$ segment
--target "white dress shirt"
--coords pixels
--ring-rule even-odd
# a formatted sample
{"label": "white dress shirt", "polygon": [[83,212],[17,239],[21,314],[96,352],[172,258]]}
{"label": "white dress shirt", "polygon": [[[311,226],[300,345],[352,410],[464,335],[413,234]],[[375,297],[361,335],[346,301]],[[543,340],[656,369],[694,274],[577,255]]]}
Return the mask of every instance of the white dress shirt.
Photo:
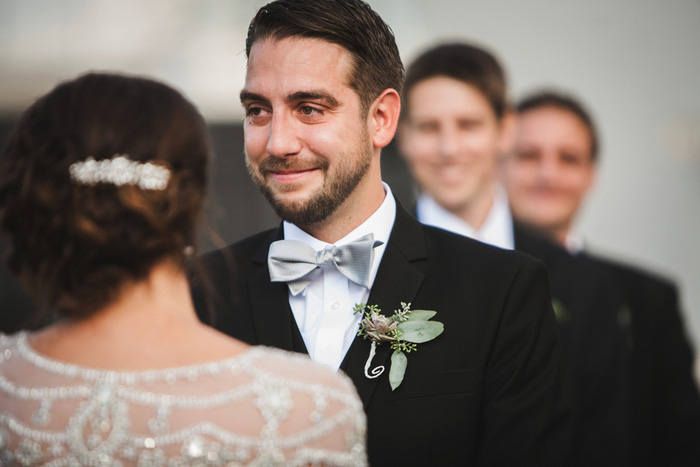
{"label": "white dress shirt", "polygon": [[510,250],[514,249],[513,222],[508,203],[507,196],[502,188],[498,187],[495,192],[493,204],[483,224],[480,229],[476,229],[462,219],[441,206],[428,194],[422,193],[417,202],[416,210],[417,218],[424,224],[433,226],[475,239],[491,245]]}
{"label": "white dress shirt", "polygon": [[[385,199],[379,208],[363,223],[333,245],[340,246],[351,242],[370,233],[374,234],[374,240],[383,243],[374,249],[374,255],[370,275],[369,288],[358,285],[347,279],[333,264],[321,266],[321,272],[309,285],[305,290],[295,295],[289,292],[289,303],[309,354],[314,361],[322,363],[337,370],[357,333],[362,315],[353,313],[353,306],[358,303],[366,303],[394,223],[396,214],[396,202],[388,185],[384,184]],[[330,245],[308,234],[293,224],[284,221],[284,239],[304,242],[315,250],[320,251]]]}
{"label": "white dress shirt", "polygon": [[584,249],[584,243],[583,238],[580,233],[574,230],[575,229],[570,229],[567,234],[565,241],[565,248],[570,254],[575,255],[582,253]]}

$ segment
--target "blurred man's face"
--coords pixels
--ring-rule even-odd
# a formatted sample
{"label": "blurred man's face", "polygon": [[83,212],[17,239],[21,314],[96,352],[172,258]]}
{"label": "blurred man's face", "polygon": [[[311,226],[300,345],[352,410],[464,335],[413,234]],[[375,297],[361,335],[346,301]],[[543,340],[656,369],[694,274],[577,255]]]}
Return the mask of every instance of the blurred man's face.
{"label": "blurred man's face", "polygon": [[407,162],[414,178],[422,190],[430,195],[443,207],[458,215],[468,210],[485,197],[491,197],[497,166],[497,158],[502,148],[502,131],[500,122],[486,97],[476,88],[461,81],[443,76],[438,76],[421,81],[412,88],[407,97],[407,119],[400,125],[399,140],[400,150]]}
{"label": "blurred man's face", "polygon": [[554,234],[566,234],[570,228],[584,197],[593,184],[595,168],[591,152],[591,141],[587,128],[579,118],[567,110],[554,107],[542,107],[527,111],[520,115],[512,154],[507,158],[504,169],[504,181],[514,217]]}

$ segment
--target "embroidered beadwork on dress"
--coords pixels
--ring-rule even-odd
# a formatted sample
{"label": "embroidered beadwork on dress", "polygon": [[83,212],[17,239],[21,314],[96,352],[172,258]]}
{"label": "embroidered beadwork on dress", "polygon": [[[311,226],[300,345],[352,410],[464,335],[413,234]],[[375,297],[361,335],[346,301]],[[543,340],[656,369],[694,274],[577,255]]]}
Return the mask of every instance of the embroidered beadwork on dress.
{"label": "embroidered beadwork on dress", "polygon": [[[365,420],[361,404],[347,377],[342,377],[343,386],[316,383],[303,379],[303,374],[317,374],[324,371],[312,365],[308,358],[275,349],[254,347],[235,357],[215,362],[178,368],[137,372],[118,372],[85,368],[53,360],[37,354],[28,344],[26,332],[0,337],[0,465],[136,465],[140,466],[215,465],[305,465],[316,463],[343,466],[366,465]],[[323,450],[318,446],[335,446]]]}

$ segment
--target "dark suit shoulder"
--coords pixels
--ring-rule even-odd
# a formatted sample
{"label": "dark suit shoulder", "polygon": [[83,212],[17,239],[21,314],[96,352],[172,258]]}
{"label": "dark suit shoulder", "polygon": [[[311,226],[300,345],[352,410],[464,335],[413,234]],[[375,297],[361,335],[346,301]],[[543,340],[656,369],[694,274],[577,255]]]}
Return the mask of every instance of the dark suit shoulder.
{"label": "dark suit shoulder", "polygon": [[587,254],[588,257],[607,268],[623,282],[623,285],[630,286],[635,285],[639,288],[651,287],[660,292],[677,295],[677,288],[674,282],[669,278],[654,272],[645,269],[638,266],[594,254]]}
{"label": "dark suit shoulder", "polygon": [[524,252],[544,261],[548,267],[554,264],[564,263],[572,261],[570,253],[551,239],[540,232],[530,227],[515,221],[513,228],[514,238],[514,245],[516,250]]}
{"label": "dark suit shoulder", "polygon": [[207,264],[219,257],[229,255],[234,255],[236,259],[253,256],[278,229],[274,228],[250,236],[221,248],[209,251],[200,256],[202,261]]}
{"label": "dark suit shoulder", "polygon": [[272,228],[274,229],[269,229],[250,236],[229,245],[229,249],[230,248],[236,251],[254,251],[260,248],[273,233],[278,231],[280,228]]}
{"label": "dark suit shoulder", "polygon": [[209,251],[200,256],[198,264],[194,264],[192,268],[192,298],[199,317],[202,322],[209,324],[228,334],[250,342],[248,338],[237,333],[237,329],[244,329],[248,326],[233,321],[234,316],[231,312],[239,301],[242,290],[242,284],[241,279],[249,276],[256,266],[256,262],[265,261],[266,248],[262,260],[256,259],[256,254],[260,254],[266,241],[275,234],[276,229],[271,229],[251,236],[222,248]]}
{"label": "dark suit shoulder", "polygon": [[466,258],[470,258],[473,263],[480,268],[484,267],[485,263],[493,262],[500,265],[510,265],[518,267],[529,261],[534,261],[532,255],[518,251],[505,249],[486,244],[482,242],[451,232],[435,227],[424,225],[426,241],[431,249],[430,254],[443,252],[453,257],[455,261],[460,261]]}
{"label": "dark suit shoulder", "polygon": [[[468,293],[470,298],[476,300],[483,309],[489,309],[491,305],[502,303],[513,290],[531,290],[535,285],[539,288],[540,283],[546,285],[546,295],[550,297],[548,274],[542,261],[527,254],[521,252],[499,248],[482,242],[434,227],[424,226],[424,239],[426,251],[425,272],[431,283],[444,284],[449,283],[462,285],[459,291],[455,290],[455,294]],[[497,312],[493,310],[487,314],[493,317],[504,310]],[[537,309],[534,307],[527,312]]]}

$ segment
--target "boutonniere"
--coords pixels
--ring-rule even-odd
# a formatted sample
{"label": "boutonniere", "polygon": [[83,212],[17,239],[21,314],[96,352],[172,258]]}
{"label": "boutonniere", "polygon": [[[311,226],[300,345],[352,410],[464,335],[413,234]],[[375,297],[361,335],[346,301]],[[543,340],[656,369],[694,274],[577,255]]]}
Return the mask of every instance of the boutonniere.
{"label": "boutonniere", "polygon": [[567,308],[559,299],[553,298],[552,301],[552,306],[555,316],[556,320],[559,325],[563,325],[568,324],[571,319],[571,314]]}
{"label": "boutonniere", "polygon": [[410,303],[401,302],[401,309],[395,310],[393,316],[387,316],[380,314],[381,310],[376,305],[356,304],[354,308],[354,313],[362,313],[363,317],[358,332],[358,336],[371,340],[371,347],[369,356],[364,368],[366,377],[370,379],[378,378],[384,371],[384,366],[375,367],[370,372],[369,368],[376,351],[376,346],[388,341],[394,351],[391,358],[391,366],[389,374],[389,379],[392,391],[400,385],[404,377],[407,366],[407,354],[417,350],[417,344],[429,341],[440,335],[444,330],[443,322],[429,321],[437,312],[429,310],[410,310]]}

